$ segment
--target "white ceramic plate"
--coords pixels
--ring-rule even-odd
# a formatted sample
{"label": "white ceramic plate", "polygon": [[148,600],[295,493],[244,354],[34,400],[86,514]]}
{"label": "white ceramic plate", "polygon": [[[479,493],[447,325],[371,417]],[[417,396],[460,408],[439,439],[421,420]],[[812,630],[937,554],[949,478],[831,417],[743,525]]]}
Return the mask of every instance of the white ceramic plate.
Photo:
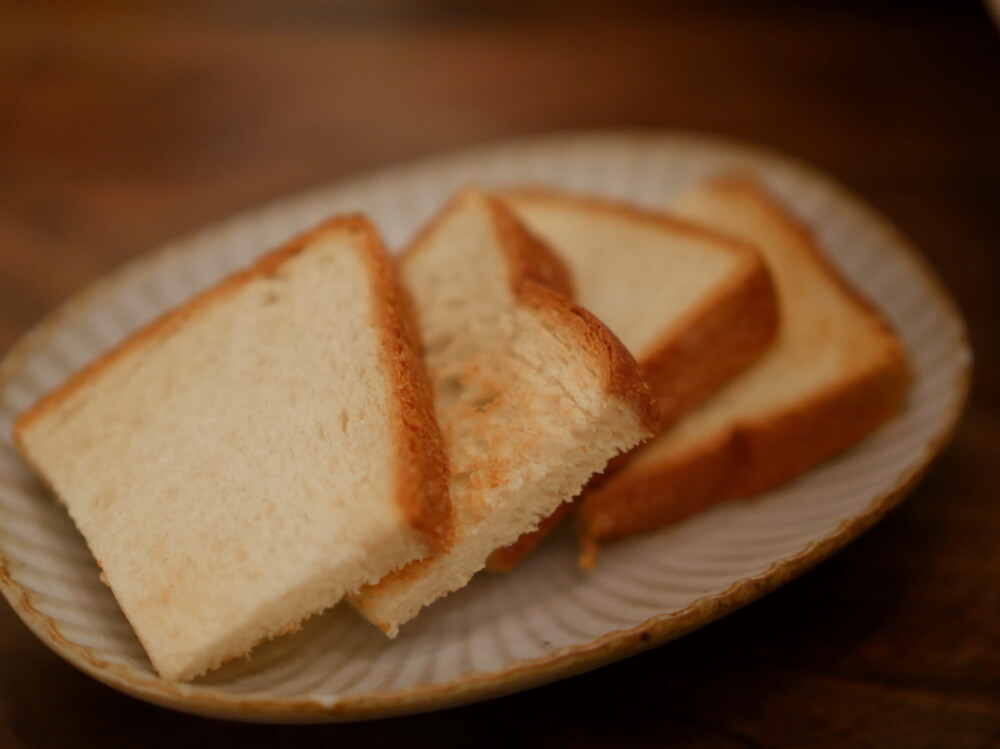
{"label": "white ceramic plate", "polygon": [[[0,367],[0,587],[20,617],[53,650],[91,676],[138,697],[187,711],[254,720],[345,720],[433,709],[503,694],[578,673],[680,636],[751,601],[806,570],[872,525],[912,487],[955,427],[968,387],[971,357],[961,316],[930,270],[894,229],[825,177],[782,157],[717,140],[667,134],[611,133],[547,137],[486,147],[373,174],[252,211],[140,258],[64,305],[14,347]],[[578,572],[571,538],[556,536],[510,576],[479,575],[469,587],[432,606],[391,642],[343,605],[311,621],[297,634],[277,639],[195,684],[170,684],[157,678],[68,515],[36,484],[11,445],[12,420],[38,397],[141,325],[295,233],[332,213],[362,209],[375,219],[390,246],[398,247],[459,185],[478,184],[548,183],[658,206],[696,179],[734,167],[757,175],[814,230],[838,267],[883,310],[900,334],[913,364],[914,381],[904,412],[858,447],[783,488],[749,502],[728,502],[678,526],[606,548],[592,574]]]}

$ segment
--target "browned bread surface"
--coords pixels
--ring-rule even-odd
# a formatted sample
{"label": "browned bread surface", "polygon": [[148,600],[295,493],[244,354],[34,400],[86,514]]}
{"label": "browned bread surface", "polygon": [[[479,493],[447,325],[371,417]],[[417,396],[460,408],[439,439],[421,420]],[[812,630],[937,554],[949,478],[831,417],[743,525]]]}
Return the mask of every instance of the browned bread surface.
{"label": "browned bread surface", "polygon": [[611,457],[652,434],[659,417],[638,365],[617,338],[592,316],[555,289],[569,290],[568,276],[557,258],[521,227],[502,203],[475,191],[465,191],[448,204],[417,237],[400,259],[401,275],[415,301],[425,346],[425,360],[436,392],[436,410],[449,455],[457,532],[454,546],[445,553],[412,564],[363,589],[352,601],[359,611],[391,635],[424,606],[467,583],[493,550],[515,540],[576,493]]}
{"label": "browned bread surface", "polygon": [[[497,194],[564,259],[575,282],[579,302],[629,341],[660,408],[662,431],[748,366],[774,337],[778,322],[777,302],[771,278],[755,249],[745,243],[664,212],[646,210],[596,197],[537,187],[504,190]],[[560,523],[554,518],[510,547],[495,551],[489,566],[494,570],[509,570]],[[692,284],[699,287],[681,303],[662,305],[663,298],[679,292],[686,293]],[[606,470],[612,473],[629,458],[621,455]],[[629,279],[629,273],[642,273],[645,278]],[[707,260],[701,268],[697,258]]]}
{"label": "browned bread surface", "polygon": [[[548,188],[533,187],[504,190],[496,193],[534,233],[548,243],[568,268],[576,292],[575,299],[609,326],[630,347],[659,403],[663,426],[670,424],[744,368],[771,342],[778,324],[777,303],[771,279],[756,250],[748,244],[664,212],[648,210],[594,196],[576,194]],[[702,291],[658,319],[650,303],[658,296],[671,295],[671,284],[686,284],[686,278],[672,278],[671,253],[719,257],[725,265]],[[615,297],[613,306],[602,299],[601,288],[616,282],[626,264],[635,262],[628,245],[633,234],[651,237],[662,257],[660,266],[645,269],[651,285],[626,297]],[[596,241],[591,226],[618,234],[618,244],[606,253],[580,250],[585,243]],[[642,316],[652,321],[653,335],[633,336],[627,321],[618,319],[623,307],[629,317]],[[700,273],[696,265],[690,272]]]}

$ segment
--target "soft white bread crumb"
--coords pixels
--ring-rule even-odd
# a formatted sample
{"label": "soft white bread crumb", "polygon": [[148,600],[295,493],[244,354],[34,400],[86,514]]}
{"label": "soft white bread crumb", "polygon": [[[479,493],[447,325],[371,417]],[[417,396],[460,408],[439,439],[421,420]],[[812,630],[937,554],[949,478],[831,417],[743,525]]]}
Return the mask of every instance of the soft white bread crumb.
{"label": "soft white bread crumb", "polygon": [[[185,681],[244,653],[261,640],[296,628],[303,619],[336,603],[343,595],[442,545],[449,529],[443,451],[431,417],[430,392],[416,352],[409,348],[390,262],[369,223],[351,216],[328,223],[151,325],[38,404],[15,427],[21,451],[65,504],[102,567],[105,578],[162,678]],[[406,443],[410,427],[421,432],[421,446]]]}

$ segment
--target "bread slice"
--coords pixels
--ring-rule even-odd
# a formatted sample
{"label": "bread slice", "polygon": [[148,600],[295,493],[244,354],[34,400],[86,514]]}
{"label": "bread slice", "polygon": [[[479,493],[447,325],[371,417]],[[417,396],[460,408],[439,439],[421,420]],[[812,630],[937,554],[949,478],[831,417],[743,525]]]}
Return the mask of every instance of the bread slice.
{"label": "bread slice", "polygon": [[154,322],[39,402],[14,424],[19,451],[63,501],[103,569],[102,573],[162,678],[185,681],[244,653],[261,640],[295,629],[303,619],[338,602],[343,595],[447,544],[451,531],[446,464],[426,379],[391,264],[370,224],[359,216],[331,220]]}
{"label": "bread slice", "polygon": [[909,371],[902,347],[877,311],[852,290],[825,258],[808,231],[750,179],[730,176],[710,180],[681,197],[672,208],[679,214],[759,246],[775,280],[781,307],[781,324],[776,341],[754,365],[694,412],[641,450],[626,467],[582,500],[578,531],[587,548],[597,542],[621,538],[682,519],[722,499],[751,495],[778,486],[857,441],[893,415],[904,401]]}
{"label": "bread slice", "polygon": [[401,277],[415,303],[425,347],[425,361],[435,392],[435,406],[450,464],[455,527],[454,543],[447,551],[395,571],[350,599],[360,612],[391,636],[427,604],[467,584],[495,548],[511,543],[571,497],[612,457],[650,435],[658,417],[638,365],[614,336],[591,315],[568,300],[566,275],[559,261],[520,227],[500,202],[468,190],[453,200],[414,241],[400,261]]}
{"label": "bread slice", "polygon": [[[658,401],[662,428],[667,427],[749,365],[772,340],[777,326],[777,303],[771,279],[756,251],[745,243],[663,213],[548,189],[517,189],[498,193],[532,232],[547,242],[569,267],[578,294],[577,301],[608,325],[637,358]],[[531,535],[491,556],[489,567],[497,572],[512,569],[570,509],[568,505]]]}
{"label": "bread slice", "polygon": [[751,363],[772,339],[777,328],[777,303],[771,279],[756,250],[743,242],[664,213],[549,189],[518,189],[497,193],[529,230],[552,248],[568,267],[576,292],[576,301],[606,324],[638,360],[659,406],[663,426],[671,423]]}

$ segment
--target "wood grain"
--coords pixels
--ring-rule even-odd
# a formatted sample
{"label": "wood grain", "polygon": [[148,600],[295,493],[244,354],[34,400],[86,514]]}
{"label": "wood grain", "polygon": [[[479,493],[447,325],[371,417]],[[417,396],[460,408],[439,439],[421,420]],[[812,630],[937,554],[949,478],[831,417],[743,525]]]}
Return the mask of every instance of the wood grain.
{"label": "wood grain", "polygon": [[615,126],[693,129],[761,143],[810,161],[859,192],[911,236],[951,287],[969,321],[977,360],[972,402],[955,442],[909,500],[873,531],[805,577],[747,609],[678,642],[586,676],[492,702],[430,715],[359,725],[291,728],[241,726],[178,715],[121,696],[78,673],[41,646],[8,608],[0,608],[0,746],[238,744],[242,746],[412,743],[604,746],[996,746],[1000,741],[1000,483],[1000,338],[994,331],[1000,304],[1000,35],[977,3],[642,2],[599,3],[558,1],[290,0],[154,2],[0,2],[0,352],[57,304],[127,258],[232,212],[365,169],[482,141],[544,131]]}

